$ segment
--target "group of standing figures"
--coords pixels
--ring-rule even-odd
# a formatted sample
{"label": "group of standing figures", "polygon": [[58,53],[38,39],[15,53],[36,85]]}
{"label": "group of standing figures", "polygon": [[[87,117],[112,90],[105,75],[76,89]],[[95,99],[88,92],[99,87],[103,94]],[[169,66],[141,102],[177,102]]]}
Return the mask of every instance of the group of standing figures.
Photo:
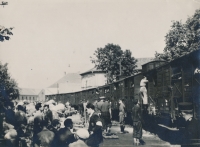
{"label": "group of standing figures", "polygon": [[[102,96],[95,100],[96,101],[92,104],[94,107],[94,112],[93,112],[100,120],[102,122],[104,133],[110,133],[110,129],[112,124],[111,121],[112,117],[111,108],[111,104],[109,100],[106,97]],[[140,106],[140,100],[136,99],[134,99],[134,105],[132,109],[133,130],[133,132],[134,144],[138,145],[139,144],[145,144],[145,143],[142,139],[142,110]],[[145,76],[141,81],[140,86],[141,86],[140,91],[142,99],[143,111],[144,114],[147,113],[148,105],[148,100],[147,95],[146,84],[148,81]],[[124,102],[123,104],[123,99],[119,99],[118,104],[119,102],[119,117],[120,129],[121,133],[125,133],[125,123],[124,119],[126,115],[125,109],[126,110]],[[87,118],[86,112],[86,110],[89,115],[88,119],[90,120],[91,122],[91,116],[94,116],[89,114],[92,113],[87,108],[86,106],[88,102],[86,101],[81,101],[81,103],[79,106],[79,111],[81,115],[86,117],[84,118]],[[87,119],[85,119],[85,123],[87,120]],[[89,124],[90,126],[92,125],[90,124]]]}

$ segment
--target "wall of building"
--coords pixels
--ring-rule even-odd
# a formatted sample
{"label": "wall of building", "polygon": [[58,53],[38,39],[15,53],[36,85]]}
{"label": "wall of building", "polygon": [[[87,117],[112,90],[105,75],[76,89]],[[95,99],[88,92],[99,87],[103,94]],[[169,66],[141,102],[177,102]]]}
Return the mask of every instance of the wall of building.
{"label": "wall of building", "polygon": [[20,95],[18,99],[16,100],[20,101],[25,100],[30,102],[37,101],[38,100],[38,96],[36,95]]}
{"label": "wall of building", "polygon": [[38,95],[38,100],[41,101],[45,101],[45,90],[43,88]]}
{"label": "wall of building", "polygon": [[105,73],[88,73],[90,74],[83,75],[81,79],[81,88],[83,89],[87,89],[96,87],[105,85],[107,81],[107,78],[105,77]]}

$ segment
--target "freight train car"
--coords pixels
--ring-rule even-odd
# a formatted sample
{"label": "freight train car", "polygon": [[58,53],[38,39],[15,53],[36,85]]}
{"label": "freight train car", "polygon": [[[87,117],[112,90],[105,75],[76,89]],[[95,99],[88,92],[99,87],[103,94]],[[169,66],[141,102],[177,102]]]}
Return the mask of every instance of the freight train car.
{"label": "freight train car", "polygon": [[140,92],[140,82],[144,75],[148,80],[147,88],[149,101],[149,112],[157,117],[159,117],[169,124],[169,121],[174,122],[179,119],[179,103],[184,102],[189,102],[193,104],[194,108],[194,114],[196,118],[200,118],[200,112],[199,108],[200,104],[200,49],[191,53],[174,60],[168,63],[164,61],[153,61],[143,65],[142,68],[142,72],[136,74],[132,76],[124,78],[110,84],[94,88],[76,92],[63,94],[52,95],[48,96],[48,99],[54,99],[57,101],[62,101],[64,104],[67,100],[72,104],[78,105],[80,102],[80,100],[87,100],[92,103],[97,97],[104,96],[108,98],[112,103],[112,109],[115,113],[118,109],[118,100],[123,97],[128,113],[131,113],[132,103],[133,99],[141,99]]}

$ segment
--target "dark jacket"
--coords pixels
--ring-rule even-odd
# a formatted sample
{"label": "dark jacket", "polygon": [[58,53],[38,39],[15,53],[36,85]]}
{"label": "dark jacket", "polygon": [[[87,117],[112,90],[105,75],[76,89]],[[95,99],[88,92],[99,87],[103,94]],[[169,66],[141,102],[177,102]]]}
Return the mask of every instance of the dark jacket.
{"label": "dark jacket", "polygon": [[101,121],[98,115],[99,114],[94,113],[93,114],[90,118],[88,131],[91,132],[93,132],[87,140],[86,142],[88,146],[97,146],[103,141],[102,130],[102,126],[97,126],[96,123],[97,121]]}
{"label": "dark jacket", "polygon": [[188,143],[193,143],[192,140],[193,139],[200,139],[200,135],[199,130],[200,132],[199,127],[199,121],[194,118],[193,118],[189,121],[190,120],[186,121],[185,131],[185,135],[184,138],[185,136],[185,141]]}
{"label": "dark jacket", "polygon": [[134,107],[132,109],[132,118],[133,122],[136,121],[141,121],[141,109],[139,105],[134,105]]}
{"label": "dark jacket", "polygon": [[51,123],[53,119],[53,115],[51,110],[48,110],[47,113],[46,111],[44,116],[46,120],[47,118]]}
{"label": "dark jacket", "polygon": [[75,141],[76,141],[76,140],[73,133],[69,130],[71,129],[65,128],[61,128],[57,133],[56,141],[55,142],[57,146],[58,147],[66,147],[71,143]]}
{"label": "dark jacket", "polygon": [[5,112],[5,114],[6,122],[13,125],[14,127],[15,123],[15,112],[11,109],[7,109]]}

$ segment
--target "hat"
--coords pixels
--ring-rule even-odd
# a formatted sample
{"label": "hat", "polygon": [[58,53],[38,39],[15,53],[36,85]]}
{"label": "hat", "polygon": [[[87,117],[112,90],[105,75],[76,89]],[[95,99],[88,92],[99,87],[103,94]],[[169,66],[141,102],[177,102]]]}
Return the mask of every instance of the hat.
{"label": "hat", "polygon": [[79,129],[76,133],[78,137],[79,135],[79,138],[84,139],[90,138],[89,137],[89,132],[85,129]]}
{"label": "hat", "polygon": [[103,126],[101,121],[97,121],[96,124],[98,126]]}
{"label": "hat", "polygon": [[188,102],[183,102],[179,103],[179,110],[182,111],[188,112],[192,112],[193,108],[193,107],[192,103]]}
{"label": "hat", "polygon": [[100,96],[102,97],[98,97],[101,99],[105,99],[105,96]]}

